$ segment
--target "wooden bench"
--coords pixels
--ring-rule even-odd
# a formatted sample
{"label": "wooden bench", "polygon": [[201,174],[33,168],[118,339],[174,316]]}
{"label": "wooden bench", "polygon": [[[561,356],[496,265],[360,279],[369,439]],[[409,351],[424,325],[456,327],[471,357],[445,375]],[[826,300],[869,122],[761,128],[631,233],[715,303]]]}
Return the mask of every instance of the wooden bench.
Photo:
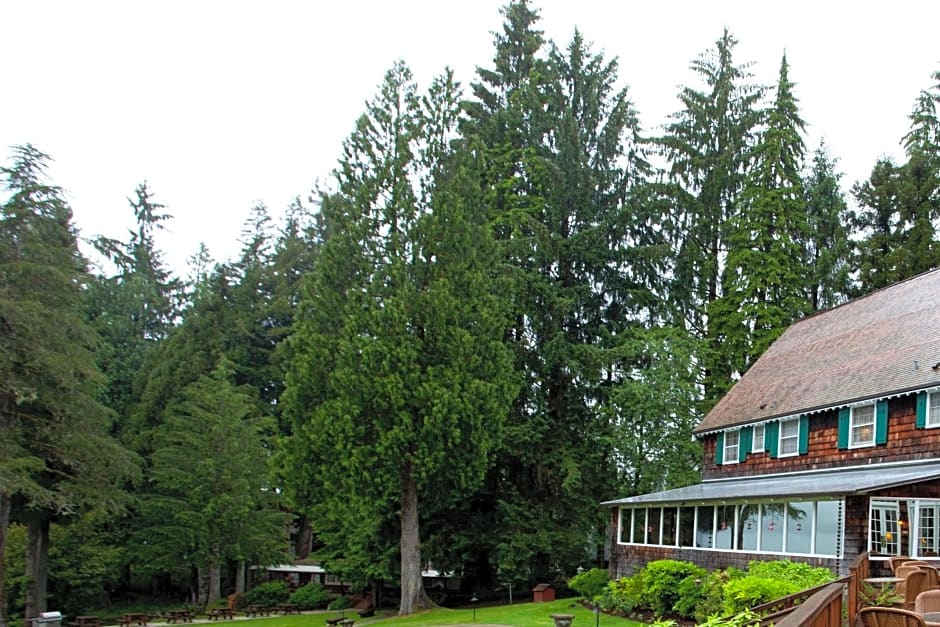
{"label": "wooden bench", "polygon": [[334,627],[339,624],[346,619],[343,617],[337,617],[333,618],[328,618],[324,620],[328,626]]}
{"label": "wooden bench", "polygon": [[358,614],[360,618],[366,618],[374,616],[374,608],[366,608],[359,611],[358,610]]}

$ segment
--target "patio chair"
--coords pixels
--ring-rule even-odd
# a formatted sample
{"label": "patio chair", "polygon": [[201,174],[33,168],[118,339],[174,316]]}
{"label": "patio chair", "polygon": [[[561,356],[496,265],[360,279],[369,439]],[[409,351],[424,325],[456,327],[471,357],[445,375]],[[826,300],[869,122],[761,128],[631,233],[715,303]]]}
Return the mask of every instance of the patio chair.
{"label": "patio chair", "polygon": [[919,614],[923,614],[935,612],[940,612],[940,589],[931,589],[922,592],[916,597],[915,602],[914,611]]}
{"label": "patio chair", "polygon": [[919,594],[927,590],[927,573],[919,569],[914,572],[907,574],[901,582],[899,582],[896,588],[896,593],[902,597],[903,601],[899,604],[903,609],[912,610],[914,609],[916,599]]}
{"label": "patio chair", "polygon": [[914,612],[897,608],[875,607],[868,607],[862,609],[859,613],[859,617],[864,627],[927,627],[924,618],[920,615]]}
{"label": "patio chair", "polygon": [[888,563],[891,572],[897,576],[896,571],[897,567],[898,567],[906,562],[914,560],[909,556],[893,556],[889,558]]}

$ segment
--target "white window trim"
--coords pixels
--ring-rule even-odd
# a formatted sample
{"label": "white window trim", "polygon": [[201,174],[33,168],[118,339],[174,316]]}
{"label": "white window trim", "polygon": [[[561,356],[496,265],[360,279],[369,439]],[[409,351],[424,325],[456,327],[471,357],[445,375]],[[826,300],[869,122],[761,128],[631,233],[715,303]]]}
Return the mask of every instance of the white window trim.
{"label": "white window trim", "polygon": [[927,392],[926,413],[924,424],[926,428],[940,428],[940,413],[938,413],[938,418],[936,422],[931,422],[930,418],[931,416],[931,402],[936,400],[940,406],[940,392],[937,391]]}
{"label": "white window trim", "polygon": [[[725,432],[723,444],[723,448],[722,465],[735,464],[739,463],[740,448],[741,442],[741,430],[734,430]],[[731,434],[736,435],[736,442],[733,446],[734,454],[729,457],[729,445],[728,441]]]}
{"label": "white window trim", "polygon": [[[850,413],[848,430],[848,448],[853,449],[870,448],[875,446],[875,434],[877,427],[877,407],[875,403],[872,403],[850,408]],[[856,409],[871,408],[871,437],[870,441],[856,442],[854,437],[855,429]]]}
{"label": "white window trim", "polygon": [[[766,443],[766,425],[763,424],[753,426],[752,439],[752,446],[751,453],[761,453],[765,451]],[[757,433],[759,428],[760,432],[760,444],[758,447]]]}
{"label": "white window trim", "polygon": [[[780,458],[799,456],[800,420],[799,416],[794,418],[784,419],[779,422],[778,433],[778,438],[777,457]],[[791,452],[784,452],[783,442],[785,438],[784,433],[784,424],[796,424],[796,433],[795,437],[796,445],[795,450]],[[794,436],[789,436],[786,439],[794,439]]]}

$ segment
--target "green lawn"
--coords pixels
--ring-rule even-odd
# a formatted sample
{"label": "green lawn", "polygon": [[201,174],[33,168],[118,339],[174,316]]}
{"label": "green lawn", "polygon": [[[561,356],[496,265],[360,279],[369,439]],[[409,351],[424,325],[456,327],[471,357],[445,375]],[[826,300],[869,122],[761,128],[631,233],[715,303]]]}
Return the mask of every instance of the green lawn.
{"label": "green lawn", "polygon": [[[516,627],[554,627],[550,614],[572,614],[576,617],[571,627],[595,627],[596,618],[593,612],[582,607],[570,598],[544,603],[519,603],[508,605],[477,607],[476,612],[476,623],[480,625],[496,625]],[[346,616],[357,618],[356,626],[379,625],[383,627],[430,627],[450,625],[470,625],[474,623],[472,609],[447,609],[441,608],[405,617],[399,617],[392,611],[384,612],[379,616],[360,620],[354,611],[347,611]],[[339,616],[341,612],[330,612],[322,614],[266,618],[258,619],[265,621],[260,627],[319,627],[325,624],[325,619]],[[601,614],[598,624],[602,627],[630,627],[644,625],[637,622]]]}

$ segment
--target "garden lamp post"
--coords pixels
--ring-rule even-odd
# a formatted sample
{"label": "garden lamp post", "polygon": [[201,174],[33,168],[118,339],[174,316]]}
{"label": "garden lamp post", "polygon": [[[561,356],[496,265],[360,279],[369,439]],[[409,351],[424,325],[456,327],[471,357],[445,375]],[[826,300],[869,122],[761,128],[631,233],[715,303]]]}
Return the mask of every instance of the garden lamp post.
{"label": "garden lamp post", "polygon": [[600,611],[599,604],[595,600],[593,610],[595,614],[596,620],[596,627],[599,627],[599,619]]}
{"label": "garden lamp post", "polygon": [[476,604],[479,600],[475,594],[475,592],[470,600],[472,605],[473,611],[473,621],[475,624],[476,620]]}

